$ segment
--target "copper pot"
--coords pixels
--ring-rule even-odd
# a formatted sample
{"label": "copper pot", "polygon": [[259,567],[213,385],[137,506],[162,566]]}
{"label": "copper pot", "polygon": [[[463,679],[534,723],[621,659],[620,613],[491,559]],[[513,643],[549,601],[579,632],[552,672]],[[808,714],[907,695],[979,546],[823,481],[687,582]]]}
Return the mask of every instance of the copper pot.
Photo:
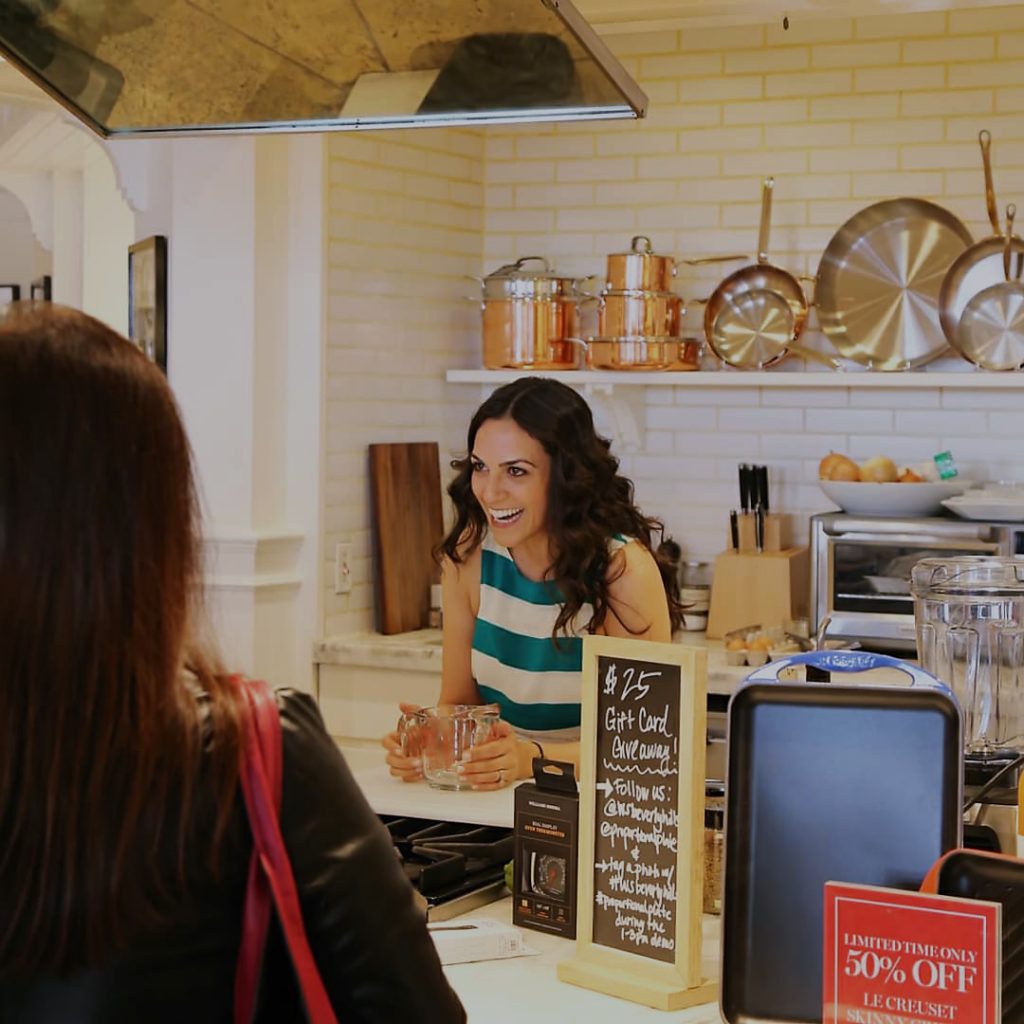
{"label": "copper pot", "polygon": [[596,337],[587,340],[587,364],[590,369],[613,370],[666,370],[679,358],[679,339],[672,337]]}
{"label": "copper pot", "polygon": [[677,268],[677,261],[671,257],[654,254],[649,237],[636,235],[631,241],[631,252],[611,254],[607,257],[607,288],[611,291],[641,291],[670,292]]}
{"label": "copper pot", "polygon": [[521,369],[569,370],[579,367],[579,344],[571,339],[578,336],[578,308],[575,300],[520,299],[491,299],[483,301],[483,362],[486,369],[514,368]]}
{"label": "copper pot", "polygon": [[699,371],[704,349],[703,343],[694,338],[679,339],[677,353],[675,359],[669,364],[668,369],[672,371]]}
{"label": "copper pot", "polygon": [[605,291],[598,300],[598,334],[605,338],[628,337],[659,337],[678,336],[683,308],[683,302],[680,296],[670,292],[643,292]]}
{"label": "copper pot", "polygon": [[578,304],[580,293],[577,279],[557,275],[543,257],[524,257],[511,264],[505,265],[483,278],[476,278],[482,285],[483,361],[485,368],[565,370],[576,369],[579,364],[579,343],[569,340],[578,336]]}

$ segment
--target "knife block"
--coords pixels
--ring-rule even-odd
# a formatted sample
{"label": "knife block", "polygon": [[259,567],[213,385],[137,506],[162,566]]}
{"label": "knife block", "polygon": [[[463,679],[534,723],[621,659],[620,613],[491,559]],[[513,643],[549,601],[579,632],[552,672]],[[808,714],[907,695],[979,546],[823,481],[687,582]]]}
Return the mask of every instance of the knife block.
{"label": "knife block", "polygon": [[[786,517],[777,513],[770,513],[765,516],[764,535],[764,552],[780,552],[790,545],[789,521]],[[739,552],[756,552],[756,540],[755,517],[753,513],[741,514],[737,516],[739,547]],[[726,540],[731,549],[731,535]]]}
{"label": "knife block", "polygon": [[805,546],[774,551],[752,552],[728,550],[717,555],[711,593],[707,630],[707,638],[719,639],[733,630],[755,625],[765,628],[782,625],[786,620],[807,616],[809,585],[809,548]]}

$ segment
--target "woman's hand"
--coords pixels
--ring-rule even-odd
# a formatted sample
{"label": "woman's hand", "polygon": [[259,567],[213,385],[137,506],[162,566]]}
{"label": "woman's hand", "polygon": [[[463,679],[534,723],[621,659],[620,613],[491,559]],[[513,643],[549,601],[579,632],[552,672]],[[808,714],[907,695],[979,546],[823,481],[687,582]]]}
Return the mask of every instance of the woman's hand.
{"label": "woman's hand", "polygon": [[516,738],[512,725],[500,720],[494,727],[488,740],[471,748],[457,770],[476,790],[496,790],[511,784],[520,777],[520,743]]}
{"label": "woman's hand", "polygon": [[[381,743],[387,751],[386,760],[391,774],[405,782],[414,782],[422,779],[422,766],[418,750],[410,750],[409,754],[403,754],[401,740],[397,729],[382,738]],[[400,703],[399,708],[403,715],[421,710],[418,704]]]}

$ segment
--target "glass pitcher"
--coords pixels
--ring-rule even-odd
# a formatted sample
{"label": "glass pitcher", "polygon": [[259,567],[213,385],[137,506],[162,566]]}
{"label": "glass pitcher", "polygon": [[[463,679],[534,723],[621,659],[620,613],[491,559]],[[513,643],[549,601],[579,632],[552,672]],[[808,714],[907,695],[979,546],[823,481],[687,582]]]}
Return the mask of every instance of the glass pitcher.
{"label": "glass pitcher", "polygon": [[470,784],[458,773],[457,767],[472,746],[486,742],[500,718],[500,708],[496,705],[463,705],[443,704],[403,714],[397,726],[403,754],[410,757],[420,757],[424,777],[432,788],[452,791],[470,788]]}
{"label": "glass pitcher", "polygon": [[911,578],[919,659],[922,667],[952,687],[963,709],[966,752],[985,755],[1024,746],[1024,558],[966,557],[946,559],[938,558],[921,559],[913,568]]}

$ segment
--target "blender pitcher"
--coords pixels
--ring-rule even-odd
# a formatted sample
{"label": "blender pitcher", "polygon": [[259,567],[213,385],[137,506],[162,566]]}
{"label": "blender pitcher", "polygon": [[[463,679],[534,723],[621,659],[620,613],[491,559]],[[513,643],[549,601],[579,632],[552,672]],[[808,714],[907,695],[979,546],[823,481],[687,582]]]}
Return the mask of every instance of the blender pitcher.
{"label": "blender pitcher", "polygon": [[914,598],[917,645],[921,667],[952,687],[963,709],[965,746],[968,754],[995,755],[1024,745],[1024,558],[965,557],[945,559],[935,558],[922,559],[913,567],[911,587]]}

